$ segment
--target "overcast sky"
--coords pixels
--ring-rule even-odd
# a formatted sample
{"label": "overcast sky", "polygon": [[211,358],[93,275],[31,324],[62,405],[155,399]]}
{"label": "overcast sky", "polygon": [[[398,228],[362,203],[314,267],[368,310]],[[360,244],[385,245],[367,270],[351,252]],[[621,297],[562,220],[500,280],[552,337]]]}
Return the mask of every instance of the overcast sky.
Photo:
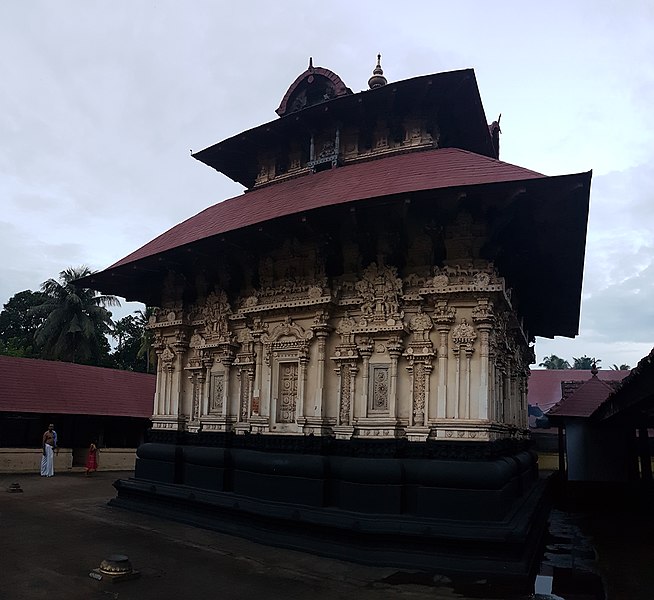
{"label": "overcast sky", "polygon": [[[580,337],[574,339],[537,340],[537,363],[552,352],[569,360],[584,354],[602,359],[602,367],[623,363],[633,365],[654,346],[654,166],[652,158],[654,139],[654,3],[649,0],[514,2],[459,1],[455,2],[251,1],[47,1],[3,0],[0,11],[0,305],[20,290],[33,289],[68,267],[86,264],[95,270],[103,269],[180,221],[217,202],[240,193],[242,187],[189,156],[194,152],[239,132],[276,118],[274,111],[289,85],[306,67],[309,59],[336,72],[355,93],[365,88],[379,51],[388,81],[463,68],[474,67],[489,123],[502,113],[501,159],[550,175],[593,171]],[[127,305],[113,314],[123,316],[139,306]]]}

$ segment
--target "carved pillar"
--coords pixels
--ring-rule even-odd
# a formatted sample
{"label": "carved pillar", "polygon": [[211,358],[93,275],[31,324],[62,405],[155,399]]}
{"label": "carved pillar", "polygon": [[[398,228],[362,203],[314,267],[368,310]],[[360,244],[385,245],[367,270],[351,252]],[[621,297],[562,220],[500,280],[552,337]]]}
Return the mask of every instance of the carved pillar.
{"label": "carved pillar", "polygon": [[306,411],[305,404],[305,398],[307,371],[307,367],[309,360],[308,356],[300,356],[299,361],[298,384],[298,400],[296,404],[296,408],[295,421],[298,422],[300,417],[306,416],[305,411]]}
{"label": "carved pillar", "polygon": [[224,364],[224,374],[223,397],[221,416],[227,417],[233,414],[230,406],[231,394],[230,376],[231,372],[231,367],[233,360],[231,357],[227,356],[222,358],[221,362]]}
{"label": "carved pillar", "polygon": [[209,412],[210,384],[211,386],[211,371],[214,361],[212,356],[204,356],[202,360],[202,364],[204,372],[203,383],[203,391],[201,401],[201,411],[200,416],[206,416]]}
{"label": "carved pillar", "polygon": [[362,388],[360,398],[360,404],[354,412],[354,417],[366,417],[368,413],[370,386],[370,382],[369,378],[370,374],[370,361],[373,351],[373,345],[369,341],[364,344],[359,344],[359,353],[362,358],[363,363],[362,370]]}
{"label": "carved pillar", "polygon": [[[463,319],[459,324],[455,326],[452,332],[453,352],[456,358],[456,401],[454,407],[454,419],[468,419],[470,415],[469,405],[470,401],[471,356],[474,351],[473,345],[477,336],[472,326],[468,324],[467,320]],[[463,350],[465,354],[465,362],[463,384],[461,381],[461,351]]]}
{"label": "carved pillar", "polygon": [[465,384],[463,406],[463,411],[462,418],[467,419],[471,418],[471,359],[473,351],[472,347],[467,347],[465,351],[466,359]]}
{"label": "carved pillar", "polygon": [[436,328],[439,334],[438,363],[438,380],[437,399],[436,418],[440,419],[447,418],[448,414],[447,381],[448,369],[448,339],[451,326],[455,319],[456,311],[455,307],[449,307],[447,301],[438,301],[436,304],[433,320],[436,324]]}
{"label": "carved pillar", "polygon": [[314,396],[313,417],[324,417],[324,389],[325,363],[326,353],[325,355],[326,341],[330,331],[326,328],[318,327],[314,329],[317,340],[317,356],[316,387]]}
{"label": "carved pillar", "polygon": [[396,420],[397,418],[397,374],[398,360],[402,352],[401,345],[399,341],[396,340],[388,343],[388,353],[391,357],[390,374],[389,397],[389,415],[391,419]]}
{"label": "carved pillar", "polygon": [[473,322],[475,323],[480,334],[480,376],[478,397],[477,418],[487,420],[492,418],[489,406],[489,401],[491,398],[491,381],[490,346],[490,334],[494,322],[493,305],[487,298],[479,298],[478,303],[473,312]]}
{"label": "carved pillar", "polygon": [[258,416],[259,416],[263,382],[263,357],[264,351],[261,336],[265,331],[260,320],[256,324],[252,332],[255,341],[254,345],[255,361],[255,367],[252,398],[252,414]]}
{"label": "carved pillar", "polygon": [[178,343],[174,346],[176,354],[174,362],[174,370],[173,374],[174,382],[172,391],[171,414],[175,416],[181,416],[182,410],[181,402],[183,397],[183,379],[184,375],[183,366],[183,354],[189,346],[187,345]]}
{"label": "carved pillar", "polygon": [[455,357],[456,362],[455,377],[455,385],[454,398],[452,402],[448,403],[446,414],[448,418],[458,419],[460,415],[460,405],[461,401],[460,397],[461,393],[460,390],[460,377],[461,379],[460,370],[461,372],[460,363],[460,347],[455,347],[452,352]]}

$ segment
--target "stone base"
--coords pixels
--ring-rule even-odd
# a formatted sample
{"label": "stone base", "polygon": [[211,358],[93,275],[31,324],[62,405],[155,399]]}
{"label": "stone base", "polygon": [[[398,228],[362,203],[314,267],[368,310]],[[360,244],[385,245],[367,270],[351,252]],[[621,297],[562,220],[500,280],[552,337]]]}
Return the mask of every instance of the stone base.
{"label": "stone base", "polygon": [[203,417],[201,420],[201,430],[209,432],[227,432],[233,430],[235,423],[234,417]]}
{"label": "stone base", "polygon": [[306,417],[298,420],[302,427],[302,431],[304,435],[315,435],[320,436],[331,435],[333,430],[334,420],[323,417]]}
{"label": "stone base", "polygon": [[154,415],[151,417],[152,423],[152,429],[157,430],[181,431],[185,430],[186,424],[186,418],[173,415]]}
{"label": "stone base", "polygon": [[423,442],[427,440],[429,436],[431,431],[429,427],[417,426],[410,426],[405,429],[407,439],[412,442]]}
{"label": "stone base", "polygon": [[[534,565],[547,522],[546,482],[537,480],[536,456],[527,451],[499,454],[489,446],[487,453],[478,449],[472,454],[452,448],[449,458],[429,458],[438,451],[434,442],[395,441],[396,448],[405,448],[403,456],[392,455],[392,446],[380,440],[334,440],[324,447],[314,435],[281,440],[271,436],[234,436],[229,447],[207,447],[149,443],[139,447],[135,478],[114,483],[119,495],[110,504],[250,538],[259,542],[370,564],[437,571],[446,574],[473,573],[483,577],[498,573],[525,577]],[[285,448],[305,448],[302,452],[250,449],[232,446],[238,442]],[[345,452],[371,456],[365,459]]]}
{"label": "stone base", "polygon": [[349,425],[339,425],[332,428],[335,439],[340,440],[349,440],[353,438],[354,432],[354,427]]}

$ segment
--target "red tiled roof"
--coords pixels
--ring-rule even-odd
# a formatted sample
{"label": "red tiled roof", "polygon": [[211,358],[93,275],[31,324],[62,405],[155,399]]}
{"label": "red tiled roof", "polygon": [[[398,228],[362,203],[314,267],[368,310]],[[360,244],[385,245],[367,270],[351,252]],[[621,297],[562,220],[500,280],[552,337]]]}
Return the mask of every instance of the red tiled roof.
{"label": "red tiled roof", "polygon": [[[578,385],[591,378],[592,374],[590,370],[582,370],[568,369],[564,370],[542,369],[533,369],[531,373],[528,384],[528,404],[540,407],[545,414],[564,397],[568,397],[570,392],[574,391]],[[611,381],[620,382],[631,372],[626,370],[598,370],[598,378],[603,381]]]}
{"label": "red tiled roof", "polygon": [[119,416],[150,418],[153,412],[156,376],[152,375],[62,362],[0,356],[0,412],[17,412]]}
{"label": "red tiled roof", "polygon": [[[589,417],[608,397],[612,393],[619,382],[612,382],[602,381],[593,375],[590,379],[582,382],[575,389],[569,388],[567,398],[565,394],[561,401],[548,411],[548,416],[567,417]],[[563,389],[566,383],[562,383]]]}
{"label": "red tiled roof", "polygon": [[412,152],[345,166],[259,188],[219,203],[182,222],[110,267],[114,268],[212,236],[268,221],[279,217],[333,205],[410,192],[532,179],[545,178],[542,174],[488,157],[459,149],[446,148],[419,152]]}

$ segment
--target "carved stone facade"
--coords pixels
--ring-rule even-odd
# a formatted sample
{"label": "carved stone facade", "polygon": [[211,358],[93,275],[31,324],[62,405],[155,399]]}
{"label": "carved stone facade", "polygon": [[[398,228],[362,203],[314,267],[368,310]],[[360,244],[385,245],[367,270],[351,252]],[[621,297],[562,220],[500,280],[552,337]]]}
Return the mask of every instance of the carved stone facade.
{"label": "carved stone facade", "polygon": [[504,281],[490,263],[478,259],[425,268],[400,277],[398,268],[378,260],[358,271],[327,280],[315,248],[298,248],[289,243],[272,265],[266,256],[259,266],[260,287],[245,289],[240,296],[228,297],[224,290],[215,290],[192,305],[184,306],[171,287],[171,296],[151,320],[159,361],[153,428],[191,431],[229,431],[271,434],[332,435],[341,439],[376,437],[389,438],[490,441],[506,437],[521,437],[527,428],[526,385],[532,354]]}

